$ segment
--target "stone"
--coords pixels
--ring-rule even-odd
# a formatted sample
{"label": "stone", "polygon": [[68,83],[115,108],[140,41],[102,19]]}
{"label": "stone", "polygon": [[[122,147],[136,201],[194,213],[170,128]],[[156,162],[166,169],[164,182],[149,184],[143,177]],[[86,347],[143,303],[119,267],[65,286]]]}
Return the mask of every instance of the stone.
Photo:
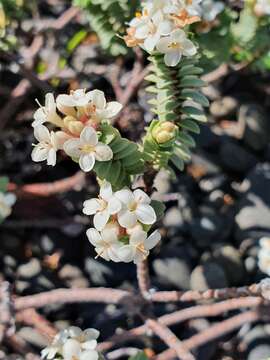
{"label": "stone", "polygon": [[249,171],[255,166],[257,162],[257,158],[250,152],[236,142],[227,140],[223,142],[221,146],[219,151],[220,161],[224,169],[224,170],[233,172],[241,174],[244,174]]}
{"label": "stone", "polygon": [[238,105],[238,101],[234,98],[230,96],[225,96],[212,102],[210,106],[210,113],[216,118],[227,118],[231,116],[236,114],[237,109]]}
{"label": "stone", "polygon": [[242,135],[244,143],[248,145],[252,150],[259,151],[265,149],[269,143],[270,139],[270,120],[269,116],[261,106],[257,104],[248,104],[240,106],[239,116],[238,120],[243,131],[243,135]]}
{"label": "stone", "polygon": [[181,227],[183,224],[183,218],[181,212],[178,207],[175,206],[166,211],[165,215],[164,216],[163,222],[165,226],[170,227],[170,226]]}
{"label": "stone", "polygon": [[257,239],[265,235],[266,237],[270,232],[270,190],[270,164],[265,163],[263,164],[259,164],[252,170],[244,181],[248,184],[237,205],[235,220],[237,226],[236,228],[235,235],[239,241],[246,239],[246,238]]}
{"label": "stone", "polygon": [[244,280],[245,276],[245,272],[244,265],[242,261],[240,253],[235,247],[229,245],[225,245],[215,251],[214,250],[213,259],[220,265],[221,265],[225,272],[230,286],[240,286]]}
{"label": "stone", "polygon": [[33,258],[28,261],[28,262],[23,264],[18,267],[17,272],[20,277],[28,279],[38,275],[41,271],[41,265],[39,260],[35,258]]}
{"label": "stone", "polygon": [[270,343],[266,344],[260,344],[249,351],[247,358],[247,360],[269,360],[270,352]]}
{"label": "stone", "polygon": [[186,290],[190,288],[190,268],[188,264],[184,259],[174,258],[165,258],[163,259],[155,259],[153,262],[153,267],[157,277],[160,283],[164,284],[166,286],[170,286],[175,287],[182,290]]}
{"label": "stone", "polygon": [[18,335],[20,336],[26,341],[32,345],[41,348],[45,348],[47,345],[48,347],[48,340],[45,336],[41,335],[38,331],[31,327],[23,327],[17,331]]}
{"label": "stone", "polygon": [[208,262],[198,266],[192,271],[190,281],[191,289],[193,290],[204,291],[208,289],[223,288],[228,287],[228,282],[225,273],[223,269],[219,264],[212,262]]}

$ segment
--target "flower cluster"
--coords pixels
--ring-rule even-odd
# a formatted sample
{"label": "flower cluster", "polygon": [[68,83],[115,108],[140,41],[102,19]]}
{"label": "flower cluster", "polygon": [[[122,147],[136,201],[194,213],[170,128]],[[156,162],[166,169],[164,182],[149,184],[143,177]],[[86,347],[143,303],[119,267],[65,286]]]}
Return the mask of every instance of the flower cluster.
{"label": "flower cluster", "polygon": [[151,1],[146,1],[143,5],[142,12],[136,14],[136,18],[132,19],[127,30],[127,34],[124,39],[128,47],[133,47],[138,45],[151,54],[154,50],[164,54],[164,60],[167,66],[176,66],[179,62],[182,56],[192,56],[196,54],[197,50],[194,44],[187,37],[186,32],[182,29],[187,26],[200,20],[200,8],[199,4],[201,0],[186,1],[180,0],[155,0]]}
{"label": "flower cluster", "polygon": [[261,271],[265,273],[269,276],[270,276],[270,238],[266,237],[264,237],[260,239],[260,249],[258,253],[258,265]]}
{"label": "flower cluster", "polygon": [[12,207],[14,204],[16,200],[16,196],[14,194],[10,193],[6,193],[0,192],[0,222],[6,218],[10,215],[12,211]]}
{"label": "flower cluster", "polygon": [[111,260],[115,262],[132,262],[137,263],[143,260],[149,255],[149,251],[160,241],[160,235],[158,231],[154,231],[148,238],[147,233],[151,225],[155,223],[157,219],[156,214],[151,204],[151,200],[147,194],[138,188],[132,192],[128,187],[113,193],[111,184],[105,181],[101,186],[98,198],[91,199],[84,202],[83,212],[87,215],[93,215],[94,228],[87,229],[87,236],[92,245],[94,246],[98,256],[108,261]]}
{"label": "flower cluster", "polygon": [[56,335],[53,340],[50,346],[44,349],[41,353],[42,359],[55,360],[61,360],[59,359],[68,360],[101,360],[102,358],[99,354],[96,349],[97,345],[97,338],[99,337],[99,333],[96,329],[90,328],[83,331],[77,327],[69,327]]}
{"label": "flower cluster", "polygon": [[[32,125],[34,128],[34,135],[38,142],[34,147],[32,154],[33,161],[38,162],[46,160],[48,165],[56,165],[56,155],[58,150],[62,150],[75,161],[79,162],[80,167],[83,171],[87,172],[92,170],[96,161],[108,161],[112,159],[113,153],[109,146],[99,141],[99,134],[100,125],[104,122],[108,122],[116,116],[122,109],[122,105],[117,102],[111,102],[107,103],[103,92],[98,90],[87,92],[83,89],[79,89],[70,93],[70,95],[64,94],[59,95],[55,100],[52,93],[47,94],[45,100],[45,105],[40,107],[34,114],[34,121]],[[51,131],[43,124],[48,123],[57,127],[57,131]]]}
{"label": "flower cluster", "polygon": [[255,13],[259,16],[261,16],[270,15],[270,0],[257,0],[255,3],[255,8],[254,6]]}

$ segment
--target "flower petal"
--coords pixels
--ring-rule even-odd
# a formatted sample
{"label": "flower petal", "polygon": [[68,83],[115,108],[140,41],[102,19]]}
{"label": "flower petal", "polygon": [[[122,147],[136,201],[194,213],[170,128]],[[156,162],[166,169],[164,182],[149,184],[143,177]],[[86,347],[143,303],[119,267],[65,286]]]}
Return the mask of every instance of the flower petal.
{"label": "flower petal", "polygon": [[97,351],[93,350],[88,350],[84,352],[80,355],[80,356],[79,360],[97,360],[99,359],[99,355]]}
{"label": "flower petal", "polygon": [[196,46],[193,43],[193,42],[187,39],[183,43],[183,54],[186,56],[192,56],[196,54],[197,52]]}
{"label": "flower petal", "polygon": [[108,221],[110,217],[110,215],[107,209],[106,210],[96,213],[93,220],[94,225],[96,229],[100,231],[104,228]]}
{"label": "flower petal", "polygon": [[113,192],[112,194],[112,188],[110,183],[106,181],[104,181],[101,186],[100,189],[100,197],[105,200],[108,201],[109,201],[112,196]]}
{"label": "flower petal", "polygon": [[119,224],[123,227],[128,228],[134,227],[137,221],[137,214],[136,216],[135,212],[132,212],[126,209],[122,209],[118,214],[118,220]]}
{"label": "flower petal", "polygon": [[171,43],[170,37],[163,37],[165,38],[161,38],[157,44],[157,46],[156,46],[158,51],[162,53],[167,53],[169,51],[170,47],[169,47]]}
{"label": "flower petal", "polygon": [[105,110],[108,115],[107,114],[107,118],[112,118],[116,116],[122,110],[123,106],[121,103],[114,101],[108,103],[106,108]]}
{"label": "flower petal", "polygon": [[80,140],[78,139],[70,139],[63,144],[63,148],[66,154],[73,158],[79,158],[81,154],[80,147]]}
{"label": "flower petal", "polygon": [[56,164],[56,151],[52,148],[51,148],[48,153],[47,161],[47,165],[51,166],[55,166]]}
{"label": "flower petal", "polygon": [[149,196],[143,191],[141,189],[137,189],[133,192],[135,199],[135,201],[139,203],[150,204],[151,200]]}
{"label": "flower petal", "polygon": [[130,189],[126,188],[127,189],[123,189],[116,192],[115,195],[123,204],[128,205],[130,203],[135,201],[134,195]]}
{"label": "flower petal", "polygon": [[98,245],[102,242],[102,238],[99,232],[94,228],[89,228],[86,233],[86,234],[88,238],[88,239],[92,245],[96,247]]}
{"label": "flower petal", "polygon": [[92,101],[95,106],[99,109],[105,109],[106,105],[106,100],[104,94],[104,92],[100,90],[94,90],[89,93],[91,101]]}
{"label": "flower petal", "polygon": [[89,153],[91,154],[82,154],[79,159],[79,163],[80,167],[83,171],[88,172],[92,170],[95,164],[95,157],[93,153]]}
{"label": "flower petal", "polygon": [[97,214],[95,213],[101,209],[101,205],[99,200],[95,198],[87,200],[83,203],[83,213],[87,215],[92,215]]}
{"label": "flower petal", "polygon": [[96,146],[95,151],[95,156],[98,161],[108,161],[112,159],[113,157],[113,153],[110,147],[109,146],[102,143],[98,143]]}
{"label": "flower petal", "polygon": [[164,60],[166,65],[172,67],[176,66],[179,62],[181,59],[181,52],[179,51],[172,51],[174,52],[170,52],[166,54],[165,53]]}
{"label": "flower petal", "polygon": [[121,204],[120,200],[119,200],[114,196],[112,196],[110,200],[108,202],[108,210],[111,215],[117,214],[121,209],[122,208],[122,204]]}
{"label": "flower petal", "polygon": [[49,149],[43,147],[38,144],[34,148],[31,155],[32,159],[34,162],[38,162],[45,161],[47,158]]}
{"label": "flower petal", "polygon": [[146,239],[144,245],[146,250],[150,250],[156,246],[160,241],[161,240],[161,236],[159,232],[156,230]]}
{"label": "flower petal", "polygon": [[82,144],[88,144],[86,145],[96,146],[98,142],[98,139],[96,131],[92,127],[88,126],[81,131],[80,137]]}
{"label": "flower petal", "polygon": [[122,261],[127,263],[133,261],[135,253],[134,252],[134,248],[132,246],[128,245],[123,245],[125,246],[120,247],[117,254],[121,260]]}
{"label": "flower petal", "polygon": [[92,339],[96,340],[100,335],[100,332],[97,330],[93,328],[89,328],[85,330],[84,329],[83,333],[86,340],[90,340]]}
{"label": "flower petal", "polygon": [[63,345],[62,354],[65,360],[71,360],[74,358],[78,358],[80,354],[81,350],[81,348],[80,343],[76,340],[72,339],[68,339]]}
{"label": "flower petal", "polygon": [[82,344],[82,348],[85,350],[94,350],[97,346],[97,341],[93,339],[91,340],[89,340],[83,343]]}
{"label": "flower petal", "polygon": [[149,205],[145,204],[138,204],[136,211],[135,211],[139,221],[145,224],[149,225],[155,223],[157,219],[154,209]]}
{"label": "flower petal", "polygon": [[51,139],[50,133],[48,129],[43,125],[39,125],[34,128],[34,135],[36,139],[40,142],[45,142],[50,143]]}
{"label": "flower petal", "polygon": [[136,230],[131,233],[129,242],[131,245],[136,247],[138,245],[144,243],[147,237],[147,233],[144,231],[140,230]]}

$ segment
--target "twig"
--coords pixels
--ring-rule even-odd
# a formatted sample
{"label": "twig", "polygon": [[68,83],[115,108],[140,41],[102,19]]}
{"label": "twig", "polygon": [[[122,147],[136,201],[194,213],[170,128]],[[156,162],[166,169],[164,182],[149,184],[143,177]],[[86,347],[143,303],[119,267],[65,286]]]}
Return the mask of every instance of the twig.
{"label": "twig", "polygon": [[85,173],[79,171],[74,175],[65,179],[64,179],[49,183],[43,183],[29,184],[21,186],[11,183],[8,186],[8,191],[16,192],[17,195],[21,195],[26,194],[36,195],[45,197],[65,192],[76,188],[81,189],[85,182]]}
{"label": "twig", "polygon": [[148,263],[147,260],[145,260],[143,261],[138,263],[137,266],[137,276],[138,284],[140,292],[144,298],[149,299],[150,280],[149,273]]}
{"label": "twig", "polygon": [[56,303],[60,304],[88,302],[93,302],[111,304],[116,304],[120,302],[124,297],[130,296],[130,293],[126,291],[107,288],[97,288],[83,289],[59,289],[41,293],[41,294],[32,295],[16,298],[15,298],[14,302],[16,310],[21,310],[29,308],[39,308],[47,305]]}
{"label": "twig", "polygon": [[166,302],[170,301],[177,302],[179,301],[184,302],[213,299],[223,299],[236,298],[250,296],[263,296],[263,290],[262,283],[254,284],[250,286],[241,287],[237,288],[211,289],[204,291],[187,291],[183,292],[179,291],[160,291],[155,293],[151,295],[152,301],[157,302]]}
{"label": "twig", "polygon": [[[231,299],[220,302],[215,304],[203,305],[198,305],[190,307],[186,309],[182,309],[169,314],[164,315],[158,318],[158,321],[162,324],[167,326],[171,326],[189,320],[196,318],[213,317],[226,313],[226,312],[243,308],[249,308],[256,307],[263,304],[266,301],[260,297],[246,297],[248,298]],[[147,328],[145,324],[127,331],[113,336],[105,342],[100,344],[100,348],[107,351],[108,350],[117,343],[124,342],[133,338],[136,337],[145,335],[147,332]]]}
{"label": "twig", "polygon": [[[188,350],[194,349],[211,341],[227,334],[237,329],[247,323],[257,322],[260,318],[259,312],[255,311],[249,311],[238,315],[237,315],[212,326],[209,328],[193,336],[189,339],[184,341],[183,344]],[[155,360],[167,360],[174,359],[176,353],[174,349],[169,349],[155,357]]]}
{"label": "twig", "polygon": [[195,358],[183,344],[169,328],[157,321],[152,319],[150,319],[146,321],[146,326],[147,326],[161,339],[165,342],[170,349],[174,351],[177,355],[180,360],[195,360]]}
{"label": "twig", "polygon": [[127,356],[133,356],[137,355],[140,351],[140,350],[136,348],[126,347],[128,348],[123,348],[115,350],[107,354],[106,355],[106,359],[111,360],[116,360],[122,357]]}
{"label": "twig", "polygon": [[35,309],[27,309],[21,311],[16,314],[16,321],[19,322],[35,327],[40,333],[44,334],[49,338],[53,338],[57,333],[57,331],[49,321],[39,314],[37,312]]}

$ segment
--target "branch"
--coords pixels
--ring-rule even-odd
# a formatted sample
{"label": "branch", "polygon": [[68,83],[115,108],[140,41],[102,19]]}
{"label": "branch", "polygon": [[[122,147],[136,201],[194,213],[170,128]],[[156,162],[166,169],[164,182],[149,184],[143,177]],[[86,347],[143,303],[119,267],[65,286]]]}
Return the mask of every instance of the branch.
{"label": "branch", "polygon": [[14,303],[16,310],[21,310],[29,308],[39,308],[47,305],[56,303],[61,304],[74,303],[89,302],[93,302],[109,304],[115,304],[119,303],[122,299],[131,295],[128,291],[118,290],[107,288],[91,288],[89,289],[59,289],[41,293],[42,294],[38,294],[15,298]]}
{"label": "branch", "polygon": [[137,276],[138,284],[140,292],[145,299],[149,299],[150,280],[148,264],[147,260],[145,260],[143,261],[138,263],[137,266]]}
{"label": "branch", "polygon": [[79,171],[74,175],[70,177],[60,180],[54,182],[46,183],[41,183],[29,184],[21,186],[11,183],[8,186],[8,191],[16,192],[17,195],[21,195],[28,194],[41,196],[45,197],[50,196],[54,194],[57,194],[72,190],[76,188],[80,188],[84,185],[85,181],[85,173]]}
{"label": "branch", "polygon": [[[200,305],[194,306],[174,312],[173,313],[164,315],[158,318],[158,321],[162,324],[167,326],[171,326],[189,320],[196,318],[213,317],[226,313],[226,312],[243,308],[248,308],[256,307],[261,305],[266,301],[260,297],[246,297],[248,298],[232,299],[227,300],[214,304],[204,305]],[[99,344],[101,350],[106,351],[113,347],[117,343],[124,342],[137,337],[145,335],[147,332],[147,327],[145,324],[127,331],[113,336],[107,341]]]}
{"label": "branch", "polygon": [[41,334],[45,334],[47,337],[52,338],[57,334],[57,331],[55,327],[47,320],[44,317],[37,313],[38,312],[34,309],[30,308],[30,309],[23,310],[17,313],[16,316],[16,321],[19,322],[35,327]]}
{"label": "branch", "polygon": [[177,354],[178,358],[181,360],[195,360],[194,356],[193,356],[183,344],[169,328],[162,324],[158,321],[151,319],[150,319],[146,321],[146,326],[150,328],[159,338],[163,340],[172,351]]}
{"label": "branch", "polygon": [[[193,336],[189,339],[184,341],[183,344],[187,349],[191,350],[196,348],[231,332],[237,329],[243,325],[247,323],[252,323],[257,321],[261,318],[259,312],[255,311],[250,311],[237,315],[229,319],[223,321],[214,325],[207,329],[202,331],[199,333]],[[174,359],[176,353],[174,349],[169,349],[160,354],[156,356],[154,360],[167,360]]]}
{"label": "branch", "polygon": [[269,284],[266,284],[266,282],[264,279],[261,283],[243,287],[235,288],[214,289],[210,289],[205,291],[160,291],[155,293],[151,295],[152,301],[157,302],[167,302],[171,301],[175,302],[179,301],[184,302],[203,300],[216,299],[218,300],[223,299],[235,298],[251,296],[261,296],[269,299],[268,288]]}

